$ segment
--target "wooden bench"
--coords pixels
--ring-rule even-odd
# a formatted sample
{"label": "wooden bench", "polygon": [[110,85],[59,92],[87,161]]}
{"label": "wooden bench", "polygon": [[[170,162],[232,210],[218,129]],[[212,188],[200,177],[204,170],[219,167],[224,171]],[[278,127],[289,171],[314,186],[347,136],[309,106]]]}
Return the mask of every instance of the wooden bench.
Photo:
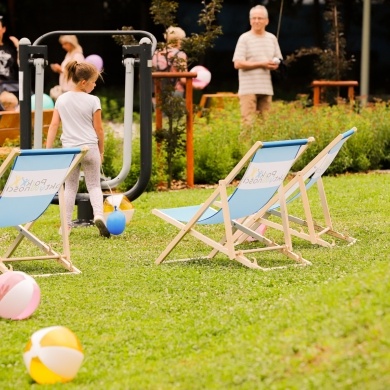
{"label": "wooden bench", "polygon": [[200,110],[198,111],[197,116],[200,117],[203,115],[203,109],[208,107],[210,102],[213,100],[216,100],[216,107],[220,109],[224,108],[224,99],[228,98],[229,99],[233,98],[235,99],[239,98],[237,94],[232,92],[218,92],[214,94],[203,94],[200,101],[199,106]]}
{"label": "wooden bench", "polygon": [[354,88],[358,86],[358,81],[344,81],[322,80],[317,80],[312,82],[311,86],[313,87],[313,105],[315,106],[321,104],[321,97],[323,89],[327,87],[348,87],[348,98],[350,102],[354,102]]}
{"label": "wooden bench", "polygon": [[[20,136],[20,113],[12,111],[2,111],[0,114],[0,146],[2,146],[6,139],[13,140],[17,140]],[[51,122],[52,117],[53,113],[53,109],[49,109],[47,110],[43,110],[43,115],[42,122],[43,126],[42,130],[44,134],[47,134],[48,129]],[[34,111],[31,113],[32,131],[34,128]]]}

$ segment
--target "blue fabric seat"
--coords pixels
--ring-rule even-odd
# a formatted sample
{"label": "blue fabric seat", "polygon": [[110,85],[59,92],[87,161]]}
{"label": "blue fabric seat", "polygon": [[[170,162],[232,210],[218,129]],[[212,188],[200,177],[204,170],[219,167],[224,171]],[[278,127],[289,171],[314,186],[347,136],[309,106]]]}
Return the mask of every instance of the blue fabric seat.
{"label": "blue fabric seat", "polygon": [[[64,182],[67,176],[81,160],[89,148],[38,149],[22,150],[14,148],[0,167],[0,177],[6,174],[11,167],[6,183],[0,196],[0,228],[13,227],[18,231],[18,235],[10,246],[0,258],[0,272],[6,272],[13,267],[8,268],[4,263],[31,260],[45,260],[54,259],[72,273],[81,273],[73,264],[70,258],[69,239],[66,227],[64,197]],[[61,224],[63,247],[63,253],[61,254],[55,251],[47,244],[38,238],[31,230],[34,223],[47,209],[56,195],[58,195]],[[35,256],[23,257],[12,256],[24,238],[38,247],[43,254]]]}
{"label": "blue fabric seat", "polygon": [[[275,250],[282,253],[300,265],[307,265],[312,264],[292,250],[290,233],[286,225],[283,243],[278,244],[256,233],[252,233],[261,241],[262,246],[257,248],[243,249],[237,249],[235,242],[240,234],[246,234],[250,231],[240,223],[253,214],[261,214],[269,209],[270,202],[278,192],[279,197],[283,203],[283,195],[279,193],[283,187],[284,181],[295,161],[307,147],[313,138],[267,142],[256,142],[229,174],[225,179],[219,181],[218,188],[201,205],[163,209],[154,209],[152,213],[180,229],[178,234],[156,260],[157,265],[163,262],[180,241],[188,234],[194,236],[212,249],[211,253],[202,258],[213,259],[217,253],[221,253],[238,262],[250,268],[255,268],[265,270],[278,267],[261,267],[256,260],[252,262],[245,254]],[[217,240],[213,239],[197,230],[197,225],[220,225],[224,225],[224,236]],[[242,170],[246,166],[246,171],[232,194],[228,197],[228,187]],[[284,222],[288,222],[286,217]]]}

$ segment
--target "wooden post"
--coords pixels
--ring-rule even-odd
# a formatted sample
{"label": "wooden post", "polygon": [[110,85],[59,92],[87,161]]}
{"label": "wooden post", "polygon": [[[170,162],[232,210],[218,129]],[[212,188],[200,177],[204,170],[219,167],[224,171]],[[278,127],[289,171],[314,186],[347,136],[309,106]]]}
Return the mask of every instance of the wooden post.
{"label": "wooden post", "polygon": [[155,93],[156,113],[156,131],[158,131],[162,129],[162,120],[161,101],[161,78],[160,80],[159,78],[155,80]]}
{"label": "wooden post", "polygon": [[192,78],[186,78],[186,108],[187,112],[186,129],[186,142],[187,164],[187,185],[190,189],[194,187],[194,163],[193,130],[193,97]]}
{"label": "wooden post", "polygon": [[313,105],[315,106],[320,104],[321,87],[317,85],[314,85],[315,81],[314,80],[312,84],[313,88]]}
{"label": "wooden post", "polygon": [[[187,172],[187,185],[190,189],[194,187],[194,162],[193,139],[193,96],[192,79],[198,76],[196,72],[152,72],[152,77],[156,80],[155,85],[156,111],[156,131],[163,129],[162,128],[162,113],[157,102],[160,102],[161,96],[161,78],[186,78],[186,109],[187,113],[186,118],[186,142]],[[160,87],[157,87],[158,83]]]}
{"label": "wooden post", "polygon": [[354,101],[354,86],[349,86],[348,89],[348,97],[349,101]]}

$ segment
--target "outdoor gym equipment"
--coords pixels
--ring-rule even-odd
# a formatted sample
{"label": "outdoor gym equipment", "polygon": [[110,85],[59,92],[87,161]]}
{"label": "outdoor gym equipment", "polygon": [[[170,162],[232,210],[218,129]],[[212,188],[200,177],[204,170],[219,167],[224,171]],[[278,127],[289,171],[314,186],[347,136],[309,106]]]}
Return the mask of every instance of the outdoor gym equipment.
{"label": "outdoor gym equipment", "polygon": [[[20,126],[20,148],[25,149],[32,149],[31,102],[31,78],[32,68],[35,68],[35,116],[33,148],[42,148],[42,133],[44,69],[47,64],[48,52],[48,47],[40,44],[46,39],[53,36],[68,35],[95,35],[99,36],[130,35],[141,37],[137,45],[122,45],[122,62],[125,68],[124,131],[122,168],[117,177],[102,181],[102,189],[115,187],[124,181],[130,171],[132,152],[132,135],[134,92],[134,67],[139,66],[140,133],[140,158],[141,164],[139,177],[135,185],[124,194],[128,199],[133,200],[140,196],[145,190],[150,179],[152,168],[152,88],[151,59],[157,45],[156,38],[149,32],[136,30],[130,31],[111,30],[103,31],[52,31],[41,36],[31,45],[29,38],[21,38],[19,50],[20,68],[19,76]],[[78,209],[78,221],[88,225],[92,217],[92,208],[89,201],[89,194],[77,193],[76,202]]]}

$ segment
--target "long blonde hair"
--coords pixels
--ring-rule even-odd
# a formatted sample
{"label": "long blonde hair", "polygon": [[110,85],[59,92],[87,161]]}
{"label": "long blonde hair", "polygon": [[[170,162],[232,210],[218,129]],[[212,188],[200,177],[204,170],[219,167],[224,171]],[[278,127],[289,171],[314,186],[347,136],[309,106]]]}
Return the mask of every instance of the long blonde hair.
{"label": "long blonde hair", "polygon": [[73,50],[72,48],[71,52],[76,52],[83,53],[83,50],[79,43],[76,35],[62,35],[59,37],[59,41],[61,45],[65,43],[69,43],[73,46]]}

